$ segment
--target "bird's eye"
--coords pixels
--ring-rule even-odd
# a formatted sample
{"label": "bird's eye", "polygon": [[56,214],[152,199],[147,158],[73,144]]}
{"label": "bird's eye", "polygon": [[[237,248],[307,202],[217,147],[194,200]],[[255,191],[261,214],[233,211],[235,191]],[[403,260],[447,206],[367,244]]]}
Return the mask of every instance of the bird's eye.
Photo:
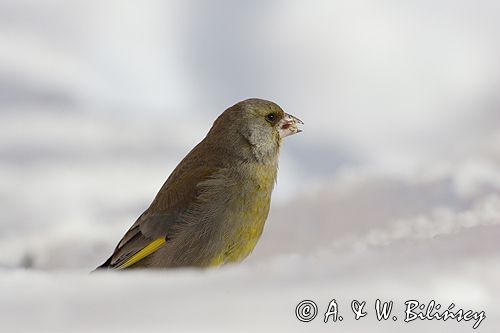
{"label": "bird's eye", "polygon": [[277,115],[274,113],[270,113],[265,116],[267,117],[265,117],[268,122],[273,123],[277,120]]}

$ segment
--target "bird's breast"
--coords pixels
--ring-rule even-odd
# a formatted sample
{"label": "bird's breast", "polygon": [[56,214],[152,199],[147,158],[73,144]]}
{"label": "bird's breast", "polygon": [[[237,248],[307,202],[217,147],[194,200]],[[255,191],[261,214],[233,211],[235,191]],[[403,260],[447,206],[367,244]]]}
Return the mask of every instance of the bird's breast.
{"label": "bird's breast", "polygon": [[276,179],[277,169],[274,165],[269,166],[252,164],[243,166],[242,170],[238,170],[235,176],[237,180],[234,183],[233,194],[227,206],[228,218],[224,223],[222,233],[223,245],[217,255],[212,261],[212,265],[218,265],[229,262],[237,262],[242,260],[248,256],[255,247],[262,233],[264,225],[268,215],[270,207],[271,196]]}

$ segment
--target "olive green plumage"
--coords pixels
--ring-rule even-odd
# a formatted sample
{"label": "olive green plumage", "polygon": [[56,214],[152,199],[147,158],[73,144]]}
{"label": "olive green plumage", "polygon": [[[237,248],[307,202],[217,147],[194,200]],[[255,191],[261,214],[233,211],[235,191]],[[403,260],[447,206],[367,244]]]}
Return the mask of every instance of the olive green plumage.
{"label": "olive green plumage", "polygon": [[100,268],[123,268],[154,267],[161,268],[185,266],[205,267],[244,260],[254,248],[262,232],[270,207],[271,195],[277,176],[279,153],[283,137],[299,132],[297,125],[301,121],[287,114],[275,103],[258,99],[249,99],[232,106],[220,115],[207,135],[180,163],[171,174],[149,207],[138,219],[120,241],[111,257]]}

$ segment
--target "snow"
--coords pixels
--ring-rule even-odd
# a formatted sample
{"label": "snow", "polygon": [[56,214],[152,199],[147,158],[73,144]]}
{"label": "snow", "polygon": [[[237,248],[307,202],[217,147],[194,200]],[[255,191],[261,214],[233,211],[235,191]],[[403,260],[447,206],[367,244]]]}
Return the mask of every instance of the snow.
{"label": "snow", "polygon": [[[404,323],[404,301],[415,299],[425,304],[433,299],[446,307],[453,302],[460,308],[486,312],[487,317],[479,329],[485,332],[494,332],[499,323],[498,299],[500,295],[497,281],[499,276],[498,257],[481,260],[449,256],[438,263],[430,258],[423,258],[417,254],[426,245],[416,244],[396,265],[382,249],[359,255],[340,255],[333,253],[308,256],[292,255],[255,264],[247,264],[206,271],[186,270],[162,272],[100,273],[95,274],[58,272],[52,273],[20,270],[3,272],[0,276],[2,326],[6,331],[31,332],[130,332],[139,330],[184,332],[211,331],[229,332],[276,331],[298,332],[308,329],[320,332],[338,329],[343,332],[356,332],[360,330],[418,332],[424,330],[446,332],[469,332],[473,322],[441,322],[433,321]],[[310,323],[299,322],[294,316],[295,306],[304,299],[314,300],[319,306],[319,316]],[[372,307],[376,299],[394,302],[394,312],[399,318],[397,322],[376,322]],[[322,322],[328,304],[333,298],[338,302],[344,321],[326,324]],[[354,299],[367,302],[368,317],[355,322],[349,305]]]}

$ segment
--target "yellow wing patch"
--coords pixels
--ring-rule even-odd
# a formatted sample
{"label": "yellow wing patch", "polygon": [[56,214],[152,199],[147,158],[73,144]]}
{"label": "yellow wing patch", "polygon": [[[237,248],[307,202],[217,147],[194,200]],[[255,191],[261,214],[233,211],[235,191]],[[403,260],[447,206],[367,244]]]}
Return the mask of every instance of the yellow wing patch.
{"label": "yellow wing patch", "polygon": [[154,241],[135,254],[129,259],[124,263],[117,267],[117,269],[123,269],[133,265],[156,251],[160,248],[166,243],[166,239],[165,238],[161,238]]}

